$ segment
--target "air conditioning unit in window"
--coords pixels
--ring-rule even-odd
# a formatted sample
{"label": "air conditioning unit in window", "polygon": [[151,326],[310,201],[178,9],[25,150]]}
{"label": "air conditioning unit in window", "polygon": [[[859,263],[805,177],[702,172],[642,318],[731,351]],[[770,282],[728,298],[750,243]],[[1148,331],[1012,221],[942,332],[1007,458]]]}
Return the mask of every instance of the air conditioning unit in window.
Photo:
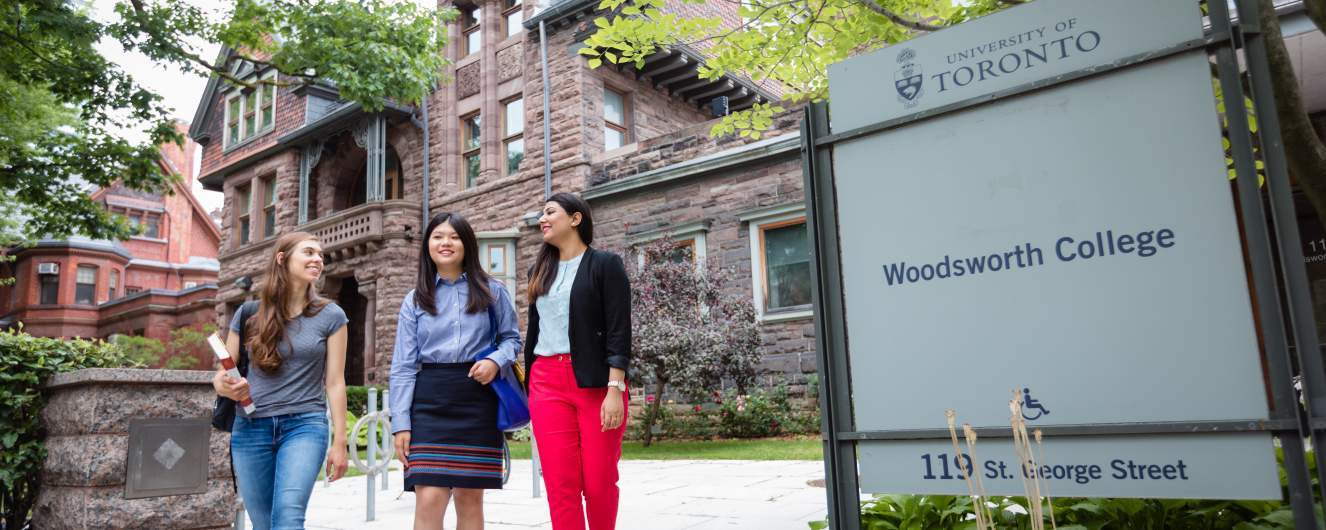
{"label": "air conditioning unit in window", "polygon": [[59,273],[59,263],[39,263],[38,266],[38,274],[43,275],[54,275]]}

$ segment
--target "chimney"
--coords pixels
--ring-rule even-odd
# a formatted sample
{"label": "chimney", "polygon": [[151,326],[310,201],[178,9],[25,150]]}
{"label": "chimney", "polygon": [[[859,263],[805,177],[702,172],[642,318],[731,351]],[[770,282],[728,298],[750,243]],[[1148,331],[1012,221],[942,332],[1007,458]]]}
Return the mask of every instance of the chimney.
{"label": "chimney", "polygon": [[163,144],[160,148],[161,155],[181,176],[186,189],[192,189],[193,180],[195,176],[193,161],[196,153],[197,145],[188,135],[189,123],[178,119],[175,124],[175,128],[185,139],[184,147],[171,143]]}

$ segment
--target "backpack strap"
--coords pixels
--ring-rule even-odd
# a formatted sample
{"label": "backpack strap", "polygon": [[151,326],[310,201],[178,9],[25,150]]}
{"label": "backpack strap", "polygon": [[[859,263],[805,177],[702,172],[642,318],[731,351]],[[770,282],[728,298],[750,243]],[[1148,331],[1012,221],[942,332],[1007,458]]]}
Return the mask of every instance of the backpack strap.
{"label": "backpack strap", "polygon": [[253,300],[243,303],[240,309],[240,325],[239,334],[240,342],[239,353],[236,365],[242,376],[247,377],[249,364],[249,360],[245,329],[248,321],[258,311],[259,301]]}

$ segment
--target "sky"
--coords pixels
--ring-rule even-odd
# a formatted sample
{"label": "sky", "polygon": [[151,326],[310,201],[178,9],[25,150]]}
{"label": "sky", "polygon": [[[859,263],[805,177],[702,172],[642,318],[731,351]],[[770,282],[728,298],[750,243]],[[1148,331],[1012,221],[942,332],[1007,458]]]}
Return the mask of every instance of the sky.
{"label": "sky", "polygon": [[[207,83],[207,77],[186,73],[173,66],[162,66],[135,52],[126,52],[116,40],[107,38],[98,44],[97,50],[110,61],[118,65],[143,86],[164,97],[164,105],[173,109],[172,116],[187,122],[191,121]],[[192,192],[207,210],[220,208],[223,202],[222,192],[205,191],[195,180]],[[113,18],[116,0],[94,0],[91,4],[96,19],[104,22]],[[215,57],[220,48],[219,44],[198,42],[194,44],[203,57]],[[194,164],[196,176],[201,158],[201,149],[198,149]],[[143,137],[138,131],[123,131],[126,137]],[[195,0],[189,1],[195,4],[203,4]]]}

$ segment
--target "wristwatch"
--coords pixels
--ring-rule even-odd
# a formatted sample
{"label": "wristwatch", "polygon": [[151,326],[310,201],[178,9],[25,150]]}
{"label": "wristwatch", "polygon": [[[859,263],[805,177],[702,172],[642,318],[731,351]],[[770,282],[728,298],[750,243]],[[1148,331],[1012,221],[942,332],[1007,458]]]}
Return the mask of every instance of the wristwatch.
{"label": "wristwatch", "polygon": [[624,381],[610,380],[606,386],[612,388],[616,388],[623,392],[627,391]]}

